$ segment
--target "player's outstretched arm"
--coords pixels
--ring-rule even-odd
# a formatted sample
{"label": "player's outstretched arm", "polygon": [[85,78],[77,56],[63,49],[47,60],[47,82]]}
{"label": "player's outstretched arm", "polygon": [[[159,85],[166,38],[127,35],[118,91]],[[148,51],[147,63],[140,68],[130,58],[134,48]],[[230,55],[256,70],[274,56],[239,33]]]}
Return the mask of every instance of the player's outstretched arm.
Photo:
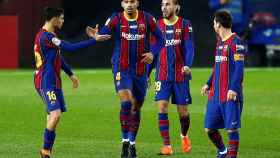
{"label": "player's outstretched arm", "polygon": [[[95,44],[96,43],[96,39],[93,38],[88,40],[81,41],[77,43],[72,43],[65,41],[62,40],[56,37],[52,34],[49,34],[47,37],[51,44],[56,46],[65,51],[71,52],[76,51],[80,49],[88,47]],[[108,40],[110,37],[110,35],[97,35],[96,33],[95,37],[97,37],[99,41],[106,40]]]}
{"label": "player's outstretched arm", "polygon": [[98,24],[94,27],[96,28],[93,28],[89,26],[87,26],[86,31],[86,32],[88,36],[93,38],[97,41],[105,41],[110,39],[111,37],[112,36],[107,33],[105,34],[101,34],[97,33],[99,32],[99,26]]}

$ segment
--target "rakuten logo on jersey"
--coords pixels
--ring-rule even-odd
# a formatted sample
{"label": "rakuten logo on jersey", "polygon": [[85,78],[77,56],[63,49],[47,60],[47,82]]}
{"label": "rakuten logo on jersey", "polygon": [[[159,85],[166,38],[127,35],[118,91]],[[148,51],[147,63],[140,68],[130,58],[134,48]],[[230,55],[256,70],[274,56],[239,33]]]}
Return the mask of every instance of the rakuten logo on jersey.
{"label": "rakuten logo on jersey", "polygon": [[122,37],[126,39],[127,40],[140,40],[145,38],[145,35],[134,34],[128,33],[129,34],[122,32]]}
{"label": "rakuten logo on jersey", "polygon": [[175,46],[180,44],[181,42],[181,40],[177,40],[174,39],[170,40],[166,40],[165,46],[167,47],[170,46]]}
{"label": "rakuten logo on jersey", "polygon": [[227,56],[215,56],[215,61],[218,62],[224,62],[228,61],[228,60]]}

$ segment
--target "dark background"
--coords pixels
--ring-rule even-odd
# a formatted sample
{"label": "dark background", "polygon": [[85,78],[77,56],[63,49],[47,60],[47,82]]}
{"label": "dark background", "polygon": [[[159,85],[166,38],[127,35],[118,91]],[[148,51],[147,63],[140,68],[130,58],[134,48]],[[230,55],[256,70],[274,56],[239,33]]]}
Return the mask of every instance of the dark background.
{"label": "dark background", "polygon": [[[60,38],[74,42],[86,39],[85,29],[87,25],[95,26],[95,24],[99,24],[103,26],[105,22],[112,13],[117,11],[121,11],[120,0],[104,0],[102,1],[96,0],[24,0],[25,1],[16,0],[0,0],[0,15],[18,15],[18,25],[19,39],[18,43],[19,47],[19,64],[21,68],[30,68],[34,67],[33,45],[34,36],[42,25],[41,16],[42,11],[45,6],[60,7],[65,8],[65,21],[63,29],[60,32]],[[193,26],[194,34],[195,51],[194,66],[199,67],[210,67],[213,61],[213,53],[216,41],[212,26],[212,13],[208,7],[208,0],[181,0],[181,10],[180,15],[187,19],[191,20]],[[113,47],[113,41],[99,43],[97,45],[72,53],[62,52],[70,65],[74,67],[98,68],[101,67],[110,67],[110,60]],[[140,0],[140,8],[152,14],[157,18],[161,16],[160,6],[161,0]],[[279,9],[280,1],[276,0],[249,0],[254,3],[259,3],[254,7],[265,10],[275,10],[275,15],[279,21],[280,15]],[[252,65],[260,66],[259,61]],[[261,56],[260,61],[265,60]],[[262,52],[265,54],[265,48]],[[255,54],[250,55],[255,57]]]}

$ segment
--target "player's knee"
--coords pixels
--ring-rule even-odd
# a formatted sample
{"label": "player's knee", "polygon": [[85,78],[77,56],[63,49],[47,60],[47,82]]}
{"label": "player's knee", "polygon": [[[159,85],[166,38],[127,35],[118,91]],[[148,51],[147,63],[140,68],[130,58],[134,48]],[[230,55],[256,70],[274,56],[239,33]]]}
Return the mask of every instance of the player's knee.
{"label": "player's knee", "polygon": [[168,104],[161,102],[162,103],[158,103],[159,111],[159,113],[168,113]]}
{"label": "player's knee", "polygon": [[209,133],[210,129],[206,128],[204,129],[205,131],[205,133]]}
{"label": "player's knee", "polygon": [[59,112],[55,112],[50,115],[50,120],[53,124],[57,124],[59,122],[61,115],[61,113]]}
{"label": "player's knee", "polygon": [[128,92],[130,91],[122,90],[124,91],[119,91],[119,96],[121,101],[132,101],[132,98],[130,93]]}
{"label": "player's knee", "polygon": [[168,108],[166,107],[163,107],[159,108],[159,113],[168,113]]}
{"label": "player's knee", "polygon": [[177,109],[178,112],[180,117],[188,116],[189,115],[188,110],[186,106],[178,106]]}
{"label": "player's knee", "polygon": [[132,113],[133,112],[141,111],[142,104],[134,104],[132,107],[131,111],[132,109]]}
{"label": "player's knee", "polygon": [[52,123],[57,124],[59,121],[61,116],[60,115],[56,115],[51,118]]}
{"label": "player's knee", "polygon": [[205,132],[208,134],[214,133],[219,131],[217,129],[213,129],[205,128]]}

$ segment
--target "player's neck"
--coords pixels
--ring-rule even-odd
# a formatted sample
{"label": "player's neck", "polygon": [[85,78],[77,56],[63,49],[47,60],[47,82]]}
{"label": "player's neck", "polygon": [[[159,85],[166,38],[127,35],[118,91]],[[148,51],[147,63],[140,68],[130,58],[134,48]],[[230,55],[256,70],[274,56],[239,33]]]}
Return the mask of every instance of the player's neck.
{"label": "player's neck", "polygon": [[130,14],[129,14],[125,12],[124,13],[125,18],[128,20],[137,20],[138,16],[138,11],[137,9],[134,13]]}
{"label": "player's neck", "polygon": [[51,23],[45,23],[43,27],[43,29],[44,29],[49,32],[55,33],[55,29]]}
{"label": "player's neck", "polygon": [[229,39],[233,34],[234,33],[230,30],[232,29],[223,29],[225,30],[221,30],[219,34],[220,37],[222,41],[225,41]]}
{"label": "player's neck", "polygon": [[174,14],[175,15],[173,15],[168,18],[164,18],[164,23],[167,25],[174,25],[178,20],[178,16]]}

